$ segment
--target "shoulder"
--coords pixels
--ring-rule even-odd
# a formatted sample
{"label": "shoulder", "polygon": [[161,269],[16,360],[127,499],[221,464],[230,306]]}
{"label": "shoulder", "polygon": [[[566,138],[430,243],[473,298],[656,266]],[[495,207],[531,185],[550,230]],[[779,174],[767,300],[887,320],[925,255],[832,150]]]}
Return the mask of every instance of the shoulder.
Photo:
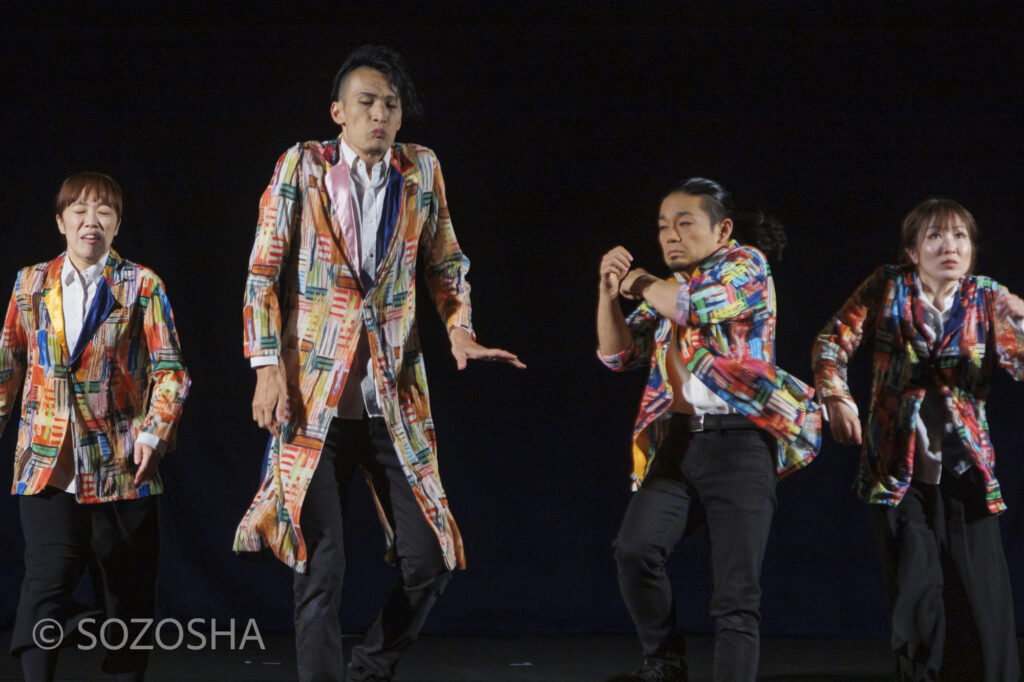
{"label": "shoulder", "polygon": [[425,146],[412,143],[395,143],[392,148],[392,153],[396,158],[400,168],[404,169],[410,166],[417,165],[422,173],[427,174],[433,173],[440,165],[438,158],[433,150]]}
{"label": "shoulder", "polygon": [[988,276],[980,275],[968,275],[965,279],[968,285],[984,291],[996,291],[1005,288],[1004,286]]}
{"label": "shoulder", "polygon": [[38,263],[20,269],[17,273],[15,283],[15,290],[20,293],[32,293],[42,290],[45,281],[49,278],[59,279],[64,259],[64,255],[52,260]]}
{"label": "shoulder", "polygon": [[301,167],[316,166],[324,166],[332,159],[336,157],[338,150],[337,140],[331,141],[310,141],[298,142],[283,152],[277,162],[277,174],[281,175],[285,171]]}
{"label": "shoulder", "polygon": [[164,282],[151,268],[120,257],[115,263],[110,278],[115,282],[133,282],[141,298],[149,298],[154,291],[160,291],[164,290]]}

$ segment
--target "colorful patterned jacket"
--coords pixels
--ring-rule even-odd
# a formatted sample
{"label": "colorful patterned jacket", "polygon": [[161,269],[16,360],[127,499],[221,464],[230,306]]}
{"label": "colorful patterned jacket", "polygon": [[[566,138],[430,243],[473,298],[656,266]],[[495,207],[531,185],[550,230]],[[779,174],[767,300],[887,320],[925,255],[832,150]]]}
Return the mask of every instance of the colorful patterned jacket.
{"label": "colorful patterned jacket", "polygon": [[937,385],[942,391],[957,434],[986,482],[987,505],[991,514],[1006,509],[994,473],[995,461],[984,407],[995,361],[1019,381],[1024,379],[1024,337],[995,313],[995,303],[1007,288],[984,276],[966,276],[959,282],[959,294],[942,338],[932,345],[923,331],[923,304],[914,282],[914,272],[883,265],[867,278],[818,335],[812,354],[816,385],[821,399],[836,395],[852,400],[847,382],[847,367],[850,356],[865,339],[871,341],[873,353],[873,378],[870,404],[863,436],[863,454],[855,490],[868,503],[898,505],[913,478],[916,419],[927,387]]}
{"label": "colorful patterned jacket", "polygon": [[[383,230],[386,245],[375,283],[367,290],[360,281],[347,238],[356,228],[348,198],[349,173],[329,173],[340,160],[339,140],[300,143],[283,154],[263,196],[245,293],[244,332],[245,356],[280,355],[291,385],[291,412],[278,437],[272,437],[266,449],[261,486],[236,532],[235,551],[256,551],[268,546],[281,560],[301,573],[306,571],[307,550],[301,531],[301,508],[342,390],[350,375],[360,333],[365,329],[385,419],[407,478],[427,520],[435,530],[448,567],[464,566],[462,542],[438,474],[435,434],[416,322],[416,268],[422,267],[429,292],[448,329],[461,327],[471,331],[467,258],[461,252],[450,221],[443,180],[437,157],[427,148],[409,144],[394,144],[384,210]],[[343,198],[336,207],[330,200],[328,181]],[[393,535],[379,504],[378,511],[390,545]]]}
{"label": "colorful patterned jacket", "polygon": [[[667,352],[678,352],[688,371],[728,404],[777,439],[775,468],[780,478],[808,464],[818,452],[821,442],[821,412],[813,397],[813,388],[774,365],[776,310],[774,289],[767,261],[760,251],[732,240],[705,260],[688,282],[683,280],[672,319],[661,316],[649,303],[642,303],[627,319],[633,341],[629,349],[615,355],[597,355],[611,370],[622,371],[648,365],[649,375],[634,428],[633,447],[633,486],[638,488],[667,431],[673,395],[667,372]],[[680,332],[677,344],[671,344],[673,326],[678,324]]]}
{"label": "colorful patterned jacket", "polygon": [[22,389],[22,413],[17,442],[12,493],[30,495],[40,492],[47,484],[69,430],[76,474],[77,500],[83,504],[138,498],[163,492],[163,486],[159,472],[147,483],[135,488],[134,444],[139,433],[153,434],[173,448],[176,428],[190,383],[181,355],[171,309],[162,281],[149,269],[122,259],[111,250],[91,308],[85,319],[77,348],[69,350],[65,336],[61,276],[65,256],[23,269],[18,274],[0,338],[0,431],[7,424],[18,390]]}

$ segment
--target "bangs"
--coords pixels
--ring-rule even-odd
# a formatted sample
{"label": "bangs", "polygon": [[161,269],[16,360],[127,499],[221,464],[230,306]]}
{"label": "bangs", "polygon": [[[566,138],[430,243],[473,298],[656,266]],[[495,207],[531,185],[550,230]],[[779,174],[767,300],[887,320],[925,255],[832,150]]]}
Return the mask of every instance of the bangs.
{"label": "bangs", "polygon": [[54,203],[55,214],[60,215],[69,206],[80,198],[93,199],[114,209],[119,219],[123,216],[123,192],[116,180],[106,174],[90,172],[83,172],[71,176],[64,180],[56,196]]}

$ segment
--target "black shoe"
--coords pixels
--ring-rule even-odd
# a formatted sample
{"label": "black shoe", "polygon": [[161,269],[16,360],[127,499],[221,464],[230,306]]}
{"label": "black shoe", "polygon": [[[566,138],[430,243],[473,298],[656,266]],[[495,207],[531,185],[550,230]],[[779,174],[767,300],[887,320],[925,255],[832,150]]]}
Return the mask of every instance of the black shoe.
{"label": "black shoe", "polygon": [[685,670],[678,666],[673,665],[657,658],[645,658],[641,667],[632,674],[631,682],[688,682],[688,677]]}

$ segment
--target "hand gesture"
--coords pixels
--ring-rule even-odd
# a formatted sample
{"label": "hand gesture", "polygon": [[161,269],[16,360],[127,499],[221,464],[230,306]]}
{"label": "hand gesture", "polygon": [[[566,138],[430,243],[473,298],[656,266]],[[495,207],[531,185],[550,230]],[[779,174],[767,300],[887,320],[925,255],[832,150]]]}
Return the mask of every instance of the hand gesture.
{"label": "hand gesture", "polygon": [[1010,318],[1013,322],[1020,322],[1024,317],[1024,301],[1018,296],[1006,291],[997,299],[996,306],[996,312],[998,316]]}
{"label": "hand gesture", "polygon": [[253,419],[257,422],[260,428],[266,428],[273,436],[278,436],[280,432],[280,425],[284,423],[287,417],[287,410],[288,392],[284,372],[279,364],[257,367],[257,381],[252,404]]}
{"label": "hand gesture", "polygon": [[629,271],[634,257],[622,246],[617,246],[603,256],[600,266],[600,293],[602,297],[610,299],[618,296],[620,292],[620,284],[622,279]]}
{"label": "hand gesture", "polygon": [[828,419],[833,438],[839,443],[845,445],[859,445],[862,441],[862,430],[858,415],[845,400],[839,397],[831,397],[825,399],[825,405],[828,415]]}
{"label": "hand gesture", "polygon": [[133,483],[137,487],[149,482],[155,474],[159,463],[162,457],[153,447],[140,441],[136,440],[134,447],[134,462],[137,468]]}
{"label": "hand gesture", "polygon": [[468,360],[483,360],[501,362],[522,369],[526,367],[515,354],[502,349],[492,348],[487,348],[477,343],[472,337],[469,332],[461,328],[455,328],[450,331],[451,351],[456,361],[459,370],[465,369]]}

